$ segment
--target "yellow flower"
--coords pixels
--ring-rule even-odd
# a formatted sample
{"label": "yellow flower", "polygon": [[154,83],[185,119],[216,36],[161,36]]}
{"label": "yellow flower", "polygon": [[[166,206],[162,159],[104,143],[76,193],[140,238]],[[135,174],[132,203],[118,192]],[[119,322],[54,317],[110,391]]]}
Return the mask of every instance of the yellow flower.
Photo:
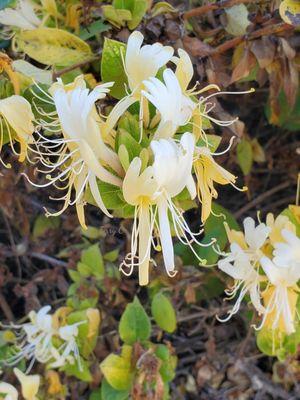
{"label": "yellow flower", "polygon": [[197,180],[197,191],[199,200],[202,206],[201,218],[204,223],[209,216],[212,210],[212,199],[218,198],[218,193],[214,186],[214,182],[223,185],[230,184],[236,188],[235,183],[236,177],[218,164],[214,160],[210,151],[207,147],[196,147],[196,158],[193,165]]}
{"label": "yellow flower", "polygon": [[21,385],[22,394],[25,400],[37,400],[36,396],[38,392],[40,384],[40,376],[38,375],[27,375],[25,374],[17,368],[14,368],[14,372],[19,381]]}
{"label": "yellow flower", "polygon": [[10,80],[13,85],[15,94],[19,95],[20,91],[20,84],[18,74],[13,70],[12,65],[12,61],[6,54],[1,52],[0,55],[0,73],[5,72],[8,76]]}
{"label": "yellow flower", "polygon": [[293,233],[296,233],[296,228],[292,222],[291,222],[287,216],[282,215],[278,215],[275,220],[273,213],[268,213],[266,219],[266,223],[271,229],[269,236],[272,245],[276,244],[274,243],[284,242],[285,240],[282,235],[282,230],[285,229]]}
{"label": "yellow flower", "polygon": [[[24,98],[18,95],[14,95],[0,100],[0,152],[5,138],[6,133],[12,149],[15,154],[19,156],[19,161],[24,162],[27,152],[27,145],[31,142],[34,129],[33,123],[32,122],[34,118],[29,102]],[[15,150],[13,142],[14,140],[20,143],[20,148],[19,153]],[[3,162],[0,157],[1,162]]]}

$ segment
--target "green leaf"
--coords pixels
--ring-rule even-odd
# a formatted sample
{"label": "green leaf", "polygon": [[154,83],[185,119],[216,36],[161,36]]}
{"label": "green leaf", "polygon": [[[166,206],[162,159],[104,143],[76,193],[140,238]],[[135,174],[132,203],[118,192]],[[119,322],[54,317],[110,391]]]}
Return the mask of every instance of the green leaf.
{"label": "green leaf", "polygon": [[252,167],[253,161],[253,155],[252,146],[250,141],[246,139],[242,139],[241,142],[238,143],[237,148],[237,157],[238,163],[241,168],[244,175],[248,175],[250,172]]}
{"label": "green leaf", "polygon": [[123,62],[121,54],[124,56],[126,49],[126,45],[120,42],[111,39],[105,38],[102,56],[101,65],[101,74],[103,82],[115,82],[111,89],[110,93],[114,98],[120,99],[126,96],[126,92],[125,87],[128,83],[126,74],[124,69]]}
{"label": "green leaf", "polygon": [[14,94],[14,90],[13,85],[10,81],[2,76],[1,75],[0,84],[0,99],[3,99],[9,97]]}
{"label": "green leaf", "polygon": [[173,306],[168,297],[161,293],[157,293],[152,300],[151,309],[152,314],[155,321],[159,327],[167,332],[171,333],[175,331],[176,327],[176,314]]}
{"label": "green leaf", "polygon": [[127,24],[129,29],[132,30],[136,28],[138,26],[146,12],[148,7],[148,3],[147,0],[114,0],[113,2],[113,6],[117,9],[121,9],[130,11],[131,17]]}
{"label": "green leaf", "polygon": [[218,147],[220,143],[222,138],[219,136],[212,134],[206,134],[206,141],[202,138],[197,142],[197,146],[209,147],[209,149],[211,152],[215,152]]}
{"label": "green leaf", "polygon": [[109,354],[105,359],[100,365],[101,370],[105,378],[112,387],[117,390],[122,391],[128,390],[131,386],[133,379],[133,373],[131,365],[132,350],[131,346],[124,345],[122,348],[122,352],[121,355]]}
{"label": "green leaf", "polygon": [[106,20],[107,20],[113,25],[118,28],[126,26],[126,22],[131,20],[132,16],[131,12],[125,9],[118,9],[116,8],[112,5],[103,5],[102,8],[103,15]]}
{"label": "green leaf", "polygon": [[102,19],[98,19],[100,20],[96,20],[86,27],[80,27],[79,36],[82,40],[87,40],[95,36],[107,31],[111,29],[110,25],[105,24]]}
{"label": "green leaf", "polygon": [[140,156],[139,155],[142,150],[142,146],[126,131],[124,129],[120,129],[118,132],[116,139],[116,144],[118,148],[123,144],[125,147],[128,153],[130,162],[136,157]]}
{"label": "green leaf", "polygon": [[82,263],[89,267],[90,270],[93,275],[99,278],[103,277],[104,273],[104,264],[101,252],[100,251],[98,244],[97,244],[90,246],[86,251],[85,249],[82,253],[81,258]]}
{"label": "green leaf", "polygon": [[92,52],[88,44],[76,36],[65,30],[54,28],[38,28],[31,30],[21,30],[14,38],[17,50],[23,52],[33,59],[45,65],[52,65],[66,67],[83,61],[87,61],[93,57]]}
{"label": "green leaf", "polygon": [[135,297],[132,303],[128,304],[121,318],[119,326],[119,330],[120,338],[127,344],[133,344],[138,341],[142,342],[147,340],[150,336],[151,332],[151,326],[149,318],[137,297]]}
{"label": "green leaf", "polygon": [[65,372],[67,376],[73,376],[80,380],[84,382],[91,382],[93,378],[89,370],[88,363],[84,360],[81,357],[80,361],[81,369],[77,361],[72,364],[67,364],[67,365],[63,367],[63,371]]}
{"label": "green leaf", "polygon": [[39,215],[36,219],[34,223],[32,235],[34,240],[42,236],[48,231],[57,229],[60,225],[60,218],[58,217],[47,217],[44,215]]}
{"label": "green leaf", "polygon": [[[293,108],[291,108],[287,101],[285,94],[284,94],[283,89],[279,94],[278,99],[280,110],[278,118],[276,125],[280,126],[290,131],[294,131],[298,132],[300,128],[300,91],[298,92],[295,104]],[[267,103],[265,112],[270,123],[271,121],[272,114],[271,112],[270,105],[271,104]]]}
{"label": "green leaf", "polygon": [[[102,382],[101,387],[101,392],[102,400],[128,400],[129,396],[129,392],[128,390],[124,390],[120,391],[115,389],[110,385],[106,379],[105,378]],[[94,400],[99,400],[99,396],[97,399]]]}

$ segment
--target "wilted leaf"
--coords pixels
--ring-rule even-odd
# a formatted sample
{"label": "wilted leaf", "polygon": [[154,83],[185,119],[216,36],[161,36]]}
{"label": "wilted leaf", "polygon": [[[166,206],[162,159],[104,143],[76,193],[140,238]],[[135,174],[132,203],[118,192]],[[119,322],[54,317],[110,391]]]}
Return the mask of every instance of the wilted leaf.
{"label": "wilted leaf", "polygon": [[263,36],[263,37],[259,39],[252,42],[250,47],[252,52],[255,56],[259,65],[260,68],[265,68],[269,66],[273,61],[275,55],[276,49],[275,43],[274,42],[271,38],[267,36]]}
{"label": "wilted leaf", "polygon": [[151,10],[151,16],[154,17],[161,14],[170,13],[178,13],[178,10],[171,5],[170,3],[164,1],[160,1],[162,2],[155,3]]}
{"label": "wilted leaf", "polygon": [[299,1],[295,0],[283,0],[280,5],[279,10],[280,15],[284,22],[291,25],[295,26],[299,26],[300,24],[300,5]]}
{"label": "wilted leaf", "polygon": [[249,76],[249,75],[256,66],[257,64],[255,57],[249,49],[250,48],[246,47],[239,61],[233,70],[232,73],[231,79],[231,83],[238,81]]}
{"label": "wilted leaf", "polygon": [[243,4],[238,4],[240,5],[235,5],[229,8],[225,8],[225,12],[227,17],[227,24],[225,28],[227,32],[234,36],[240,36],[245,34],[248,26],[249,26],[250,22],[248,19],[248,12],[247,7]]}
{"label": "wilted leaf", "polygon": [[87,61],[93,57],[92,52],[88,44],[76,36],[67,31],[55,28],[38,28],[33,30],[22,30],[14,38],[17,50],[25,53],[34,60],[46,65],[52,65],[66,67],[83,61]]}
{"label": "wilted leaf", "polygon": [[126,74],[124,68],[121,53],[125,54],[126,45],[120,42],[106,38],[105,38],[102,56],[101,65],[101,74],[103,82],[116,82],[111,89],[110,93],[114,98],[120,99],[126,95],[125,85],[128,83]]}
{"label": "wilted leaf", "polygon": [[133,377],[133,374],[131,366],[131,360],[132,350],[131,346],[124,345],[122,349],[121,355],[109,354],[105,359],[100,365],[101,370],[106,379],[111,386],[115,389],[120,391],[124,391],[129,389],[131,385]]}
{"label": "wilted leaf", "polygon": [[176,327],[176,314],[173,306],[169,299],[165,295],[161,293],[157,293],[152,300],[151,309],[152,314],[155,321],[159,327],[167,332],[171,333],[175,331]]}
{"label": "wilted leaf", "polygon": [[237,148],[237,157],[238,163],[241,168],[244,175],[248,175],[250,172],[252,167],[253,161],[253,155],[252,146],[250,141],[246,139],[243,139],[238,143]]}
{"label": "wilted leaf", "polygon": [[19,59],[21,60],[17,60],[13,61],[12,65],[15,71],[19,72],[39,83],[50,85],[52,84],[52,72],[48,70],[44,70],[37,67],[24,60]]}
{"label": "wilted leaf", "polygon": [[39,215],[36,219],[34,223],[33,232],[32,234],[34,239],[36,239],[41,236],[42,236],[49,230],[57,229],[59,227],[60,223],[60,218],[58,217],[51,217],[49,218],[44,215]]}
{"label": "wilted leaf", "polygon": [[191,56],[196,57],[205,57],[210,55],[212,50],[212,48],[207,44],[203,42],[199,39],[195,37],[184,36],[182,40],[183,41],[183,45],[185,49]]}
{"label": "wilted leaf", "polygon": [[264,150],[256,138],[251,141],[253,157],[253,159],[255,162],[262,163],[266,161],[266,158]]}
{"label": "wilted leaf", "polygon": [[132,303],[128,304],[121,318],[119,326],[119,330],[120,338],[127,344],[133,344],[138,341],[142,342],[146,340],[150,337],[151,330],[151,326],[149,318],[137,297],[135,297]]}

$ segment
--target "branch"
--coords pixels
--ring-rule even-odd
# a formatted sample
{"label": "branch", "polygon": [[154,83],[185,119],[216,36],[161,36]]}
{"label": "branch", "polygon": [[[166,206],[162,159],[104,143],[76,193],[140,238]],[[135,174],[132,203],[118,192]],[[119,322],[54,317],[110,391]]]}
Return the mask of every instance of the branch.
{"label": "branch", "polygon": [[87,60],[79,62],[79,63],[71,65],[71,66],[64,68],[58,71],[53,71],[52,77],[54,82],[57,78],[64,74],[74,70],[74,69],[83,67],[84,66],[89,63],[94,61],[98,59],[100,57],[94,57]]}
{"label": "branch", "polygon": [[213,49],[211,53],[212,55],[216,54],[220,54],[230,49],[235,47],[244,41],[257,39],[262,36],[267,36],[284,32],[284,31],[293,30],[294,28],[293,26],[285,23],[279,23],[275,25],[269,25],[253,32],[248,35],[239,36],[227,41]]}
{"label": "branch", "polygon": [[206,5],[195,8],[183,14],[183,18],[186,20],[191,18],[193,17],[200,16],[207,13],[207,12],[231,7],[235,5],[249,3],[254,3],[258,0],[224,0],[215,3],[211,3]]}

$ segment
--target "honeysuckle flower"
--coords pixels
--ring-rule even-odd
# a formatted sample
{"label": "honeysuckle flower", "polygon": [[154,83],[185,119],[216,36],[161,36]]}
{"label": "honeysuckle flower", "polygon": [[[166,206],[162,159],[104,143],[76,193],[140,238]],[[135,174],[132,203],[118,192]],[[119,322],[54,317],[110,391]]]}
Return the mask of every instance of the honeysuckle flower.
{"label": "honeysuckle flower", "polygon": [[31,311],[28,316],[31,322],[20,325],[13,325],[13,328],[21,331],[17,337],[20,343],[16,345],[17,350],[16,354],[7,360],[5,361],[9,365],[15,365],[23,358],[31,361],[28,370],[30,370],[35,360],[44,363],[48,362],[52,357],[52,338],[55,333],[52,322],[52,316],[48,314],[52,307],[48,306],[44,306],[37,312]]}
{"label": "honeysuckle flower", "polygon": [[275,243],[274,246],[274,252],[273,250],[274,260],[273,258],[274,263],[280,267],[290,266],[292,268],[296,269],[300,272],[300,240],[295,233],[283,228],[281,234],[285,242]]}
{"label": "honeysuckle flower", "polygon": [[272,213],[268,213],[266,219],[266,225],[270,227],[271,231],[269,235],[270,240],[273,245],[276,243],[283,242],[285,241],[282,235],[283,228],[284,229],[288,230],[294,233],[296,232],[296,226],[292,223],[288,217],[283,215],[278,215],[275,219],[273,214]]}
{"label": "honeysuckle flower", "polygon": [[144,96],[156,107],[157,111],[160,115],[160,122],[155,132],[154,139],[173,137],[178,128],[187,124],[191,118],[196,105],[190,98],[184,95],[181,88],[177,77],[171,69],[166,69],[163,74],[164,83],[155,77],[151,77],[143,82],[146,90],[142,90],[142,95]]}
{"label": "honeysuckle flower", "polygon": [[18,0],[16,8],[6,8],[0,11],[0,24],[11,27],[16,27],[21,29],[32,30],[37,28],[41,24],[41,20],[37,16],[34,9],[34,3],[30,0]]}
{"label": "honeysuckle flower", "polygon": [[[102,138],[101,128],[103,123],[96,111],[95,101],[102,99],[106,96],[112,83],[103,84],[96,87],[90,92],[82,78],[78,78],[70,85],[64,86],[60,80],[49,89],[52,96],[44,92],[48,102],[55,105],[58,117],[53,114],[53,122],[49,124],[44,121],[44,125],[48,130],[53,128],[55,132],[62,132],[62,137],[58,138],[52,136],[46,137],[39,133],[39,139],[36,144],[38,149],[33,151],[39,160],[47,168],[43,171],[50,182],[40,185],[32,183],[37,187],[46,187],[53,184],[58,189],[66,191],[65,195],[57,200],[63,200],[64,204],[61,210],[55,213],[47,212],[47,215],[60,215],[70,204],[75,204],[79,220],[82,227],[86,228],[84,212],[84,197],[88,186],[96,204],[106,215],[111,216],[105,206],[98,188],[97,179],[120,187],[122,182],[119,176],[123,175],[123,171],[117,155],[109,146],[105,144]],[[75,199],[71,199],[73,187],[75,191]],[[58,157],[54,162],[53,157]],[[108,170],[112,169],[114,173]]]}
{"label": "honeysuckle flower", "polygon": [[37,395],[39,389],[40,383],[40,376],[36,374],[37,375],[27,375],[25,374],[17,368],[14,368],[14,372],[19,381],[21,385],[22,397],[23,395],[24,400],[38,400]]}
{"label": "honeysuckle flower", "polygon": [[144,87],[143,82],[148,79],[156,76],[159,70],[169,62],[173,55],[174,49],[169,46],[164,46],[160,43],[156,43],[152,45],[142,45],[144,38],[141,32],[135,31],[129,36],[127,45],[124,63],[124,67],[128,80],[129,94],[122,99],[114,108],[111,112],[106,122],[105,131],[105,135],[109,134],[120,117],[130,106],[137,101],[141,102],[140,108],[141,112],[140,118],[147,117],[148,109],[147,103],[143,99],[141,92]]}
{"label": "honeysuckle flower", "polygon": [[225,291],[227,295],[233,298],[239,293],[237,300],[232,310],[229,311],[228,316],[225,321],[231,318],[232,315],[238,312],[241,302],[247,293],[249,293],[251,301],[256,309],[260,314],[264,313],[264,308],[261,303],[260,298],[260,282],[265,279],[259,275],[258,269],[261,257],[264,256],[262,249],[265,244],[271,229],[262,222],[255,227],[255,222],[252,218],[248,217],[243,221],[244,229],[244,235],[231,234],[230,229],[228,237],[236,240],[231,243],[229,254],[218,262],[218,267],[224,272],[234,278],[235,282],[232,288]]}
{"label": "honeysuckle flower", "polygon": [[18,400],[18,392],[14,386],[8,383],[4,382],[0,382],[0,399],[3,400]]}
{"label": "honeysuckle flower", "polygon": [[[19,161],[23,162],[26,156],[28,144],[32,141],[32,134],[34,130],[34,127],[32,122],[34,118],[29,102],[21,96],[17,95],[14,95],[0,100],[0,152],[6,135],[8,136],[9,141],[12,151],[19,156]],[[14,141],[18,142],[20,146],[19,151],[15,150]],[[3,161],[0,156],[0,160],[4,166],[8,166]]]}
{"label": "honeysuckle flower", "polygon": [[[295,332],[296,305],[299,294],[299,288],[297,284],[300,278],[300,264],[288,264],[288,262],[292,260],[288,257],[277,258],[277,261],[284,262],[287,264],[281,265],[275,264],[276,257],[272,260],[265,256],[260,259],[263,270],[269,279],[270,285],[266,290],[264,294],[264,299],[266,310],[262,321],[258,329],[262,328],[265,325],[272,328],[273,330],[278,329],[288,334]],[[287,232],[290,234],[287,230],[283,235]]]}
{"label": "honeysuckle flower", "polygon": [[230,184],[239,190],[244,190],[247,188],[240,189],[235,186],[236,177],[224,168],[222,167],[214,160],[213,155],[218,155],[218,153],[211,153],[208,147],[202,146],[195,146],[195,157],[193,166],[197,180],[197,194],[202,207],[201,212],[201,219],[203,223],[207,220],[212,211],[212,199],[216,199],[218,197],[218,193],[215,187],[215,183],[223,185]]}
{"label": "honeysuckle flower", "polygon": [[236,242],[230,245],[230,252],[228,256],[218,262],[218,268],[234,279],[234,285],[230,288],[225,290],[225,292],[229,297],[229,299],[233,298],[237,296],[237,299],[232,309],[228,312],[228,316],[220,321],[226,321],[239,311],[240,305],[246,294],[250,295],[251,302],[259,313],[263,313],[265,311],[260,299],[260,285],[261,279],[257,270],[254,266],[249,256]]}
{"label": "honeysuckle flower", "polygon": [[[178,209],[173,200],[186,186],[189,191],[191,198],[195,198],[196,190],[191,172],[193,157],[194,139],[193,135],[185,132],[178,145],[173,139],[162,139],[150,142],[154,157],[153,165],[141,171],[142,161],[137,157],[131,162],[123,182],[123,193],[125,201],[135,207],[131,246],[131,252],[120,267],[129,267],[129,275],[135,266],[139,266],[139,285],[146,285],[149,280],[149,262],[154,228],[156,228],[161,245],[165,267],[168,274],[173,276],[175,267],[174,254],[169,217],[172,222],[176,236],[193,250],[191,243],[195,242],[200,244],[184,219],[182,211]],[[156,214],[159,218],[156,225]]]}
{"label": "honeysuckle flower", "polygon": [[60,327],[58,331],[58,335],[63,342],[63,343],[57,351],[57,353],[53,352],[54,357],[55,361],[50,364],[50,368],[57,368],[63,366],[67,363],[74,364],[75,360],[78,364],[80,370],[82,367],[80,361],[80,356],[77,344],[76,339],[78,335],[78,326],[86,322],[84,321],[71,325],[67,325]]}

